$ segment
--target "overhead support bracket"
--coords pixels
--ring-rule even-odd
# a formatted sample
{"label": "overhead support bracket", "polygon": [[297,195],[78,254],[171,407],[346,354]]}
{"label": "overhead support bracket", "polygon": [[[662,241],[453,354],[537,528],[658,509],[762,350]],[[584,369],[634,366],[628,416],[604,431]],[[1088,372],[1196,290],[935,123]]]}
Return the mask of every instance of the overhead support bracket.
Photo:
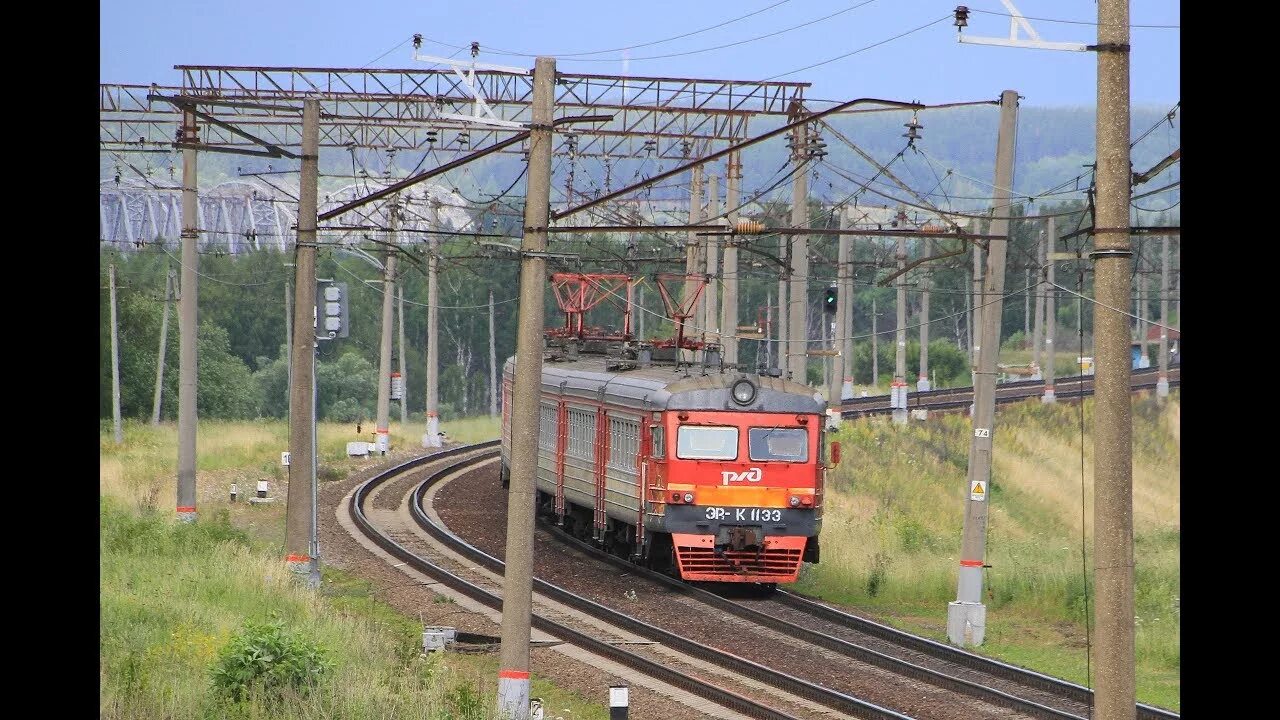
{"label": "overhead support bracket", "polygon": [[[958,42],[962,43],[1038,49],[1085,52],[1095,48],[1083,43],[1044,41],[1010,0],[1000,0],[1010,14],[1010,32],[1008,38],[965,36],[961,30],[958,35]],[[1019,29],[1026,33],[1027,38],[1019,38]]]}
{"label": "overhead support bracket", "polygon": [[475,73],[477,69],[494,72],[501,72],[519,75],[530,75],[531,69],[464,61],[415,53],[413,59],[417,61],[448,65],[461,80],[462,86],[474,101],[471,115],[443,112],[438,109],[432,114],[442,119],[457,120],[470,123],[506,128],[525,128],[525,124],[500,118],[492,109],[480,91],[475,79]]}

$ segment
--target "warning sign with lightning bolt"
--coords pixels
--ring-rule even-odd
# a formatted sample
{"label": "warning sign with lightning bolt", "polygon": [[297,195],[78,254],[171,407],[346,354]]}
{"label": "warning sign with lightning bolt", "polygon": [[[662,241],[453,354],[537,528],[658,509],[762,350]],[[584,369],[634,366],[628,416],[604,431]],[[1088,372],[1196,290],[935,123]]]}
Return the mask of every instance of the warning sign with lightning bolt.
{"label": "warning sign with lightning bolt", "polygon": [[971,481],[971,491],[970,496],[972,501],[985,501],[987,493],[986,490],[986,484],[982,481]]}

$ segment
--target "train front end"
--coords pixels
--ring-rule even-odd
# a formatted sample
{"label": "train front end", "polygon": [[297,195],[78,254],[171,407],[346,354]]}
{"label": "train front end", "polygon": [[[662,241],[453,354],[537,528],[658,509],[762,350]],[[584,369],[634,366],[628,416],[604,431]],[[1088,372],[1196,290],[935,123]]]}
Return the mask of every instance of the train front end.
{"label": "train front end", "polygon": [[693,581],[785,583],[797,581],[802,562],[817,562],[825,464],[823,418],[826,406],[808,387],[777,378],[754,376],[731,377],[713,387],[670,387],[672,393],[657,430],[650,480],[651,498],[660,492],[665,531],[670,534],[674,561],[680,577]]}

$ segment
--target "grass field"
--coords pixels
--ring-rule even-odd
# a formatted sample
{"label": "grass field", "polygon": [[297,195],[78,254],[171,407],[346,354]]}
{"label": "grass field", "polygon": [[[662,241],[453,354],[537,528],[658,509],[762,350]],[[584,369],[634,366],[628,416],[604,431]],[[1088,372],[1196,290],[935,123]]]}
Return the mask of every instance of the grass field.
{"label": "grass field", "polygon": [[[798,590],[873,612],[902,627],[945,641],[946,604],[954,599],[963,516],[970,420],[954,415],[897,428],[884,417],[847,423],[833,439],[843,442],[842,465],[829,477],[822,534],[822,562],[805,570]],[[984,653],[1085,684],[1085,605],[1092,616],[1092,577],[1086,595],[1081,558],[1081,534],[1089,544],[1092,532],[1092,401],[1083,405],[1086,438],[1081,456],[1079,405],[1046,406],[1034,401],[1000,408],[997,415],[993,481],[991,485],[984,598],[988,611]],[[1180,619],[1179,588],[1179,408],[1176,389],[1163,409],[1150,396],[1134,399],[1134,509],[1138,690],[1139,700],[1173,708],[1179,707]],[[1092,574],[1092,546],[1088,546],[1088,575]]]}
{"label": "grass field", "polygon": [[[373,586],[362,580],[326,567],[320,592],[305,591],[284,568],[280,558],[283,515],[280,505],[251,509],[245,502],[229,508],[222,487],[237,478],[252,493],[251,478],[274,475],[287,430],[282,422],[200,423],[198,481],[202,494],[217,491],[218,501],[202,501],[199,521],[188,526],[172,521],[177,434],[173,426],[128,425],[123,446],[114,446],[109,427],[100,440],[100,716],[104,718],[412,718],[478,720],[489,718],[496,687],[497,657],[450,654],[422,657],[420,624],[372,598]],[[236,702],[215,687],[212,675],[222,652],[247,623],[273,620],[321,650],[332,668],[311,691],[255,692]],[[604,720],[608,712],[599,701],[590,702],[535,678],[532,692],[556,710],[552,717]],[[320,426],[321,465],[344,475],[368,460],[344,458],[345,441],[354,439],[354,427]],[[452,439],[470,442],[497,436],[497,421],[483,418],[446,425]]]}

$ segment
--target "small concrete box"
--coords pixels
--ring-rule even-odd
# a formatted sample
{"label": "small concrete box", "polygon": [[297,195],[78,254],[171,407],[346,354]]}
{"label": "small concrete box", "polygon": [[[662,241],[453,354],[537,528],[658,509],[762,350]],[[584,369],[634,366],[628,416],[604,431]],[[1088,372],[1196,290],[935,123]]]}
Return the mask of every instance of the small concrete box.
{"label": "small concrete box", "polygon": [[423,631],[423,650],[427,653],[445,649],[446,645],[454,641],[456,637],[456,629],[452,627],[425,627]]}

